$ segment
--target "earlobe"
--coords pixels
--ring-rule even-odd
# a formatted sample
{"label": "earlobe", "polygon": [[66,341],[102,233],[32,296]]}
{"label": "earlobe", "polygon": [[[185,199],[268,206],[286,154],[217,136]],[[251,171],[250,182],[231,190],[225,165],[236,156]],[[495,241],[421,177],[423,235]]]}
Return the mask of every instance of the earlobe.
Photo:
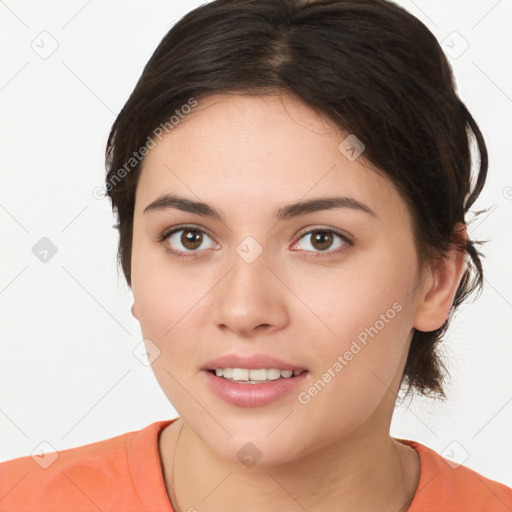
{"label": "earlobe", "polygon": [[[415,318],[413,327],[420,331],[429,332],[441,328],[449,314],[452,305],[461,279],[466,269],[466,252],[459,247],[452,246],[446,256],[437,260],[434,268],[430,273],[424,284]],[[458,244],[465,246],[467,239],[466,226],[458,221],[454,228],[454,237]]]}
{"label": "earlobe", "polygon": [[133,316],[137,319],[138,319],[137,315],[135,311],[135,303],[134,303],[131,308],[131,310],[132,316]]}

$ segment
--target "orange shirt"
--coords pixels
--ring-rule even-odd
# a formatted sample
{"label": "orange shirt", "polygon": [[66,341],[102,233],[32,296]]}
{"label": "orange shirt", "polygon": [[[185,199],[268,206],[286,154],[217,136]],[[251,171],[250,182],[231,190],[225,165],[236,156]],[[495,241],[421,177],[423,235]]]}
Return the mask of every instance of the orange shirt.
{"label": "orange shirt", "polygon": [[[0,463],[0,512],[173,512],[166,490],[158,450],[158,433],[175,420],[165,420],[153,423],[138,431],[129,432],[109,439],[58,452],[58,457],[53,461],[51,454],[27,456]],[[408,512],[512,512],[512,489],[500,483],[490,480],[463,466],[455,468],[433,450],[414,441],[400,440],[414,448],[419,453],[421,464],[421,474],[417,490]]]}

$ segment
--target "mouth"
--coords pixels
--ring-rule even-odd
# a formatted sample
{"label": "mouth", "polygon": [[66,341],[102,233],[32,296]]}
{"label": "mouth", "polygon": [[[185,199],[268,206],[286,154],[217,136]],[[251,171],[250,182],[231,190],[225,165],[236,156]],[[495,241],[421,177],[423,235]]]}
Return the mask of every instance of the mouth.
{"label": "mouth", "polygon": [[308,369],[297,364],[284,361],[265,354],[242,355],[226,354],[208,362],[201,368],[204,382],[211,392],[226,403],[236,406],[253,408],[266,406],[281,401],[288,401],[293,399],[293,391],[307,384],[309,380],[310,373]]}
{"label": "mouth", "polygon": [[282,379],[292,379],[308,371],[303,369],[296,370],[273,368],[236,368],[218,368],[207,370],[211,374],[228,381],[239,384],[262,384],[271,382]]}
{"label": "mouth", "polygon": [[261,407],[282,400],[291,400],[292,391],[305,384],[310,374],[307,368],[299,364],[285,361],[266,354],[235,354],[231,353],[220,356],[207,362],[201,369],[207,386],[217,397],[230,404],[241,407]]}

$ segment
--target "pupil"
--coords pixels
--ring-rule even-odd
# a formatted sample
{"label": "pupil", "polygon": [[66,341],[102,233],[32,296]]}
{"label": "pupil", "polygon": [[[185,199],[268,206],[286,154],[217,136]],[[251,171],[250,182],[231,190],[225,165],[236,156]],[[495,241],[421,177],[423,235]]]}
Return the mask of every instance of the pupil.
{"label": "pupil", "polygon": [[199,232],[194,230],[185,231],[182,237],[182,242],[184,246],[190,249],[194,249],[200,246],[202,241],[202,238]]}
{"label": "pupil", "polygon": [[325,231],[319,231],[314,237],[315,243],[319,242],[320,243],[320,247],[315,247],[319,249],[324,249],[328,248],[331,244],[332,243],[332,239],[331,234]]}

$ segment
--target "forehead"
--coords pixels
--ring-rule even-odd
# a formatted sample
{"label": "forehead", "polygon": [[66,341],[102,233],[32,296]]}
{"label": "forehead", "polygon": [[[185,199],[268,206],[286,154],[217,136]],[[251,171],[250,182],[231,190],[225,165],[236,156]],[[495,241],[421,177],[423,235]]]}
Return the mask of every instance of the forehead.
{"label": "forehead", "polygon": [[166,193],[178,193],[196,200],[200,199],[216,206],[227,215],[228,207],[274,209],[289,201],[336,194],[351,197],[370,206],[374,211],[395,209],[394,213],[403,214],[405,205],[391,182],[370,168],[361,158],[351,161],[338,146],[349,134],[342,131],[326,118],[292,96],[286,95],[254,96],[227,94],[216,94],[203,100],[150,150],[143,163],[136,196],[136,215],[159,196]]}

